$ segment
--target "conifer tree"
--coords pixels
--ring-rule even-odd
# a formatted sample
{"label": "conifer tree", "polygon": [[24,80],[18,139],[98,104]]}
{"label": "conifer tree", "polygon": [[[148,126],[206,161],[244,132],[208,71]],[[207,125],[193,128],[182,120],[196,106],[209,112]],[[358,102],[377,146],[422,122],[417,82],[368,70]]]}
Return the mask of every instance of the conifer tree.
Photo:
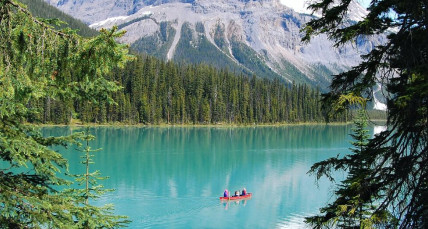
{"label": "conifer tree", "polygon": [[[427,228],[428,224],[428,182],[428,107],[428,5],[426,0],[412,0],[408,1],[388,0],[372,0],[368,9],[368,14],[357,22],[351,22],[347,20],[350,8],[351,0],[334,1],[328,0],[317,0],[309,8],[320,13],[323,17],[314,19],[308,23],[304,29],[305,35],[304,40],[308,41],[313,36],[325,32],[338,46],[348,43],[359,42],[369,36],[387,36],[385,42],[375,47],[369,54],[362,56],[362,62],[350,70],[334,76],[329,93],[324,96],[324,103],[340,109],[346,109],[350,107],[352,98],[363,97],[370,100],[373,96],[373,87],[378,83],[385,89],[388,109],[387,118],[387,129],[368,142],[368,146],[363,150],[365,157],[355,158],[353,163],[363,163],[362,158],[367,162],[369,181],[366,185],[366,189],[378,204],[370,214],[371,219],[387,219],[392,215],[396,220],[386,220],[384,227],[415,228]],[[332,163],[328,167],[324,166],[317,173],[326,174],[341,161]],[[346,184],[346,190],[351,190],[353,186]],[[337,199],[341,198],[340,194]]]}
{"label": "conifer tree", "polygon": [[83,153],[81,162],[85,167],[85,174],[72,175],[79,186],[83,186],[83,188],[75,189],[67,189],[61,192],[61,195],[68,196],[73,200],[75,205],[78,206],[73,214],[76,227],[85,229],[100,228],[113,228],[124,227],[129,222],[125,216],[118,216],[113,214],[113,205],[107,205],[100,207],[91,205],[89,201],[93,201],[98,199],[107,192],[114,191],[110,189],[104,189],[103,185],[98,185],[98,180],[104,180],[108,177],[101,177],[99,171],[90,172],[90,165],[94,163],[92,158],[94,157],[93,153],[101,151],[101,149],[92,149],[89,143],[96,138],[91,134],[88,126],[84,132],[81,132],[79,138],[83,142],[79,142],[79,147],[77,150]]}
{"label": "conifer tree", "polygon": [[371,166],[369,151],[367,148],[369,137],[367,127],[367,117],[364,110],[360,108],[358,115],[354,121],[353,133],[351,135],[354,140],[351,144],[354,147],[350,149],[351,153],[342,158],[331,158],[325,161],[314,164],[311,168],[310,173],[316,173],[318,179],[325,174],[330,180],[334,180],[329,170],[333,169],[338,170],[346,171],[348,174],[345,180],[340,183],[334,192],[337,197],[335,201],[320,209],[321,215],[306,218],[306,222],[317,228],[336,228],[371,228],[375,226],[380,226],[392,219],[387,211],[383,211],[380,217],[371,217],[376,208],[375,203],[375,198],[369,190],[371,180],[370,176]]}
{"label": "conifer tree", "polygon": [[[114,66],[122,66],[130,58],[127,54],[127,47],[114,41],[124,33],[117,33],[115,29],[108,31],[102,30],[99,36],[89,39],[84,39],[68,29],[58,30],[48,23],[56,20],[36,19],[26,10],[25,6],[14,0],[0,0],[0,166],[0,228],[76,228],[75,219],[85,214],[81,205],[76,205],[75,199],[59,192],[61,185],[69,185],[68,181],[59,177],[57,173],[64,173],[67,168],[67,161],[57,152],[52,150],[52,146],[67,146],[77,142],[78,134],[56,137],[43,137],[35,127],[23,123],[34,119],[39,111],[27,106],[31,102],[47,98],[60,100],[65,98],[95,102],[98,98],[112,103],[111,92],[119,89],[118,85],[105,79],[103,75],[109,73]],[[103,220],[102,216],[93,220]]]}

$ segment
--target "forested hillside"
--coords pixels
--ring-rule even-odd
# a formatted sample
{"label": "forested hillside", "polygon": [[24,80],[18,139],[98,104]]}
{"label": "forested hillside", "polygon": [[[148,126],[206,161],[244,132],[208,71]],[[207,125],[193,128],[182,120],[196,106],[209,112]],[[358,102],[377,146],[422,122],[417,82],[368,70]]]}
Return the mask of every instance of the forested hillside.
{"label": "forested hillside", "polygon": [[[117,122],[135,124],[247,124],[313,122],[325,121],[321,111],[319,90],[303,84],[286,85],[282,79],[264,79],[254,76],[249,76],[242,73],[237,74],[227,70],[218,70],[220,66],[194,65],[186,65],[173,63],[147,56],[138,56],[136,60],[128,65],[124,70],[117,70],[112,74],[106,77],[122,85],[124,89],[112,95],[117,104],[107,104],[103,98],[89,103],[82,103],[73,98],[54,99],[49,97],[31,101],[27,106],[35,109],[37,115],[27,121],[39,123],[67,124],[74,120],[79,120],[84,123],[112,123]],[[80,21],[73,18],[41,0],[21,0],[34,15],[46,18],[58,18],[66,23],[73,29],[77,29],[79,34],[85,36],[92,36],[98,33]]]}
{"label": "forested hillside", "polygon": [[66,14],[54,7],[50,5],[43,0],[18,0],[25,4],[30,12],[36,17],[48,18],[51,19],[56,18],[66,23],[59,27],[62,28],[68,27],[76,30],[79,35],[86,37],[91,37],[96,35],[99,33],[95,30],[90,28],[85,24],[81,21],[70,16]]}
{"label": "forested hillside", "polygon": [[219,70],[206,65],[180,65],[147,56],[138,56],[136,60],[127,65],[123,70],[117,70],[106,78],[120,83],[124,89],[112,95],[117,105],[94,101],[90,103],[78,103],[67,99],[63,101],[47,98],[29,102],[29,106],[35,108],[40,111],[36,119],[30,122],[53,123],[68,123],[73,119],[78,119],[85,123],[93,122],[98,123],[110,123],[117,122],[135,124],[139,123],[146,124],[248,124],[310,122],[320,122],[324,120],[321,109],[319,90],[305,85],[286,85],[278,80],[261,79],[255,76],[237,75],[226,70]]}

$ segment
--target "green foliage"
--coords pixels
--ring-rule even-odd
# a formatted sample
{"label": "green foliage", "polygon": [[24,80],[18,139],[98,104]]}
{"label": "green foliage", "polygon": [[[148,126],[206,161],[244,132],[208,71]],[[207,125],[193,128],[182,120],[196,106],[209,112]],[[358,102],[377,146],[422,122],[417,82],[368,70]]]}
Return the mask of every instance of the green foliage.
{"label": "green foliage", "polygon": [[85,131],[80,133],[79,139],[84,142],[79,142],[79,146],[78,151],[81,151],[84,155],[80,157],[84,160],[80,161],[86,168],[85,174],[74,175],[76,183],[80,186],[84,185],[84,188],[78,189],[67,189],[62,191],[61,195],[67,196],[73,199],[75,205],[79,207],[74,215],[77,228],[113,228],[124,227],[129,222],[125,216],[117,216],[113,214],[113,205],[107,205],[100,207],[96,207],[89,204],[89,200],[95,200],[106,193],[113,190],[104,189],[102,185],[98,185],[98,180],[103,180],[108,178],[106,177],[101,177],[99,171],[90,172],[90,164],[94,163],[92,159],[94,155],[90,153],[99,152],[102,149],[91,149],[89,142],[96,138],[90,134],[89,127]]}
{"label": "green foliage", "polygon": [[361,107],[365,109],[366,107],[367,99],[357,95],[354,95],[352,92],[348,94],[341,94],[335,102],[332,107],[336,112],[341,110],[342,109],[347,106],[352,106],[356,105]]}
{"label": "green foliage", "polygon": [[261,57],[252,49],[242,42],[233,41],[231,42],[232,52],[233,56],[239,61],[239,63],[243,65],[252,71],[256,74],[264,77],[273,79],[275,78],[279,78],[280,76],[274,72],[266,65]]}
{"label": "green foliage", "polygon": [[[154,124],[164,123],[173,124],[207,124],[228,123],[232,124],[321,122],[325,119],[321,109],[319,89],[313,89],[306,85],[287,85],[277,79],[271,80],[234,74],[226,70],[219,71],[212,67],[205,65],[178,65],[171,62],[166,62],[148,56],[144,57],[138,56],[136,60],[128,64],[124,69],[116,70],[105,78],[121,83],[123,90],[116,92],[113,97],[117,104],[93,103],[89,104],[77,103],[73,108],[80,116],[82,122],[116,122]],[[338,121],[346,121],[349,117],[342,115],[331,119]],[[53,113],[45,109],[44,113]]]}
{"label": "green foliage", "polygon": [[[426,196],[428,192],[428,171],[425,167],[428,163],[428,90],[428,54],[427,9],[426,1],[419,0],[409,1],[382,0],[378,1],[371,1],[368,14],[361,21],[349,23],[344,16],[348,11],[350,1],[344,0],[338,2],[328,1],[318,1],[309,7],[316,11],[320,10],[323,17],[310,21],[304,29],[306,42],[315,34],[326,33],[339,46],[349,42],[357,42],[367,36],[387,34],[388,39],[385,44],[378,45],[368,54],[364,56],[362,62],[348,71],[335,76],[331,85],[331,91],[324,96],[324,103],[329,105],[338,103],[340,108],[347,108],[352,106],[350,100],[344,101],[342,96],[351,95],[362,97],[370,101],[372,97],[372,88],[379,82],[386,91],[388,108],[387,119],[388,129],[369,141],[367,146],[363,151],[363,155],[370,155],[367,174],[370,179],[366,186],[377,205],[370,213],[371,218],[384,223],[383,227],[416,228],[426,228],[428,224],[428,202]],[[362,158],[355,158],[353,163],[363,163]],[[352,185],[346,184],[344,190],[352,190]],[[369,198],[363,203],[368,205]],[[389,216],[395,217],[393,221]],[[316,224],[318,228],[322,224]],[[340,194],[337,199],[342,198]]]}
{"label": "green foliage", "polygon": [[[117,90],[119,86],[100,76],[108,73],[113,67],[123,65],[129,59],[126,46],[119,45],[115,41],[121,34],[114,31],[102,31],[100,35],[91,39],[84,39],[68,29],[58,30],[39,19],[32,17],[22,4],[12,0],[2,0],[0,4],[0,159],[0,228],[77,228],[75,220],[85,216],[83,207],[76,203],[74,198],[58,192],[59,186],[70,184],[67,180],[59,178],[57,175],[66,171],[68,162],[57,152],[52,150],[52,146],[66,146],[76,143],[80,136],[79,134],[57,137],[42,137],[39,131],[30,125],[24,125],[25,120],[36,120],[44,116],[38,112],[46,106],[54,105],[53,114],[49,114],[50,118],[58,114],[58,121],[62,121],[69,111],[70,104],[66,102],[55,104],[60,101],[86,101],[111,100],[110,93]],[[92,220],[101,222],[104,220],[102,214]],[[95,211],[104,211],[100,208],[91,207]],[[50,101],[43,105],[42,100]]]}
{"label": "green foliage", "polygon": [[195,26],[195,31],[198,33],[205,33],[205,28],[203,23],[201,22],[197,22]]}
{"label": "green foliage", "polygon": [[[368,188],[372,182],[370,175],[372,159],[367,147],[369,137],[367,127],[367,116],[363,110],[359,110],[358,116],[354,121],[353,133],[351,135],[354,141],[350,143],[354,146],[350,149],[351,153],[342,158],[335,157],[315,164],[311,167],[310,173],[316,174],[317,180],[324,175],[331,180],[334,180],[331,174],[331,169],[346,171],[348,172],[347,178],[336,187],[335,194],[337,197],[335,201],[320,209],[321,215],[306,218],[306,222],[317,228],[326,227],[351,228],[369,228],[378,227],[386,223],[390,223],[393,218],[387,211],[377,212],[375,204],[376,194],[371,192]],[[383,217],[374,217],[379,215]]]}
{"label": "green foliage", "polygon": [[86,37],[92,37],[98,35],[97,31],[88,27],[87,25],[80,21],[66,14],[54,7],[50,5],[43,0],[18,0],[26,5],[28,9],[32,14],[33,16],[37,17],[48,18],[52,21],[53,20],[58,19],[64,22],[60,25],[55,27],[59,29],[63,29],[68,27],[72,29],[77,30],[77,34]]}
{"label": "green foliage", "polygon": [[214,32],[214,36],[213,36],[215,44],[224,52],[228,54],[229,55],[231,55],[228,49],[228,45],[226,41],[226,37],[225,28],[224,24],[219,24],[215,25],[217,26]]}

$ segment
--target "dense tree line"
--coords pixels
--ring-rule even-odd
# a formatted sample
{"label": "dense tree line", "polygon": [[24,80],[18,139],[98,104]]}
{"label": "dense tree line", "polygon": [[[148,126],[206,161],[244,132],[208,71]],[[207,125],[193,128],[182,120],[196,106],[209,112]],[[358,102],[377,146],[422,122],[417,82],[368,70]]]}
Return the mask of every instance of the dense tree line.
{"label": "dense tree line", "polygon": [[[31,122],[56,123],[69,123],[73,117],[87,123],[110,123],[117,122],[135,124],[139,123],[147,124],[247,124],[309,122],[319,122],[324,120],[320,102],[320,91],[305,85],[285,84],[279,80],[272,80],[264,79],[254,76],[238,75],[226,70],[219,70],[206,65],[181,65],[153,58],[148,56],[144,57],[140,56],[121,70],[117,70],[107,76],[108,79],[119,83],[123,86],[123,90],[117,92],[112,96],[117,104],[108,104],[102,101],[93,101],[89,103],[81,103],[70,100],[54,100],[48,97],[29,103],[30,107],[38,108],[39,116]],[[339,120],[345,120],[344,115]]]}
{"label": "dense tree line", "polygon": [[[283,80],[267,80],[236,73],[225,70],[220,71],[205,65],[180,65],[148,57],[140,57],[128,66],[125,70],[118,71],[106,77],[123,85],[124,89],[113,96],[117,104],[111,105],[102,100],[83,103],[71,98],[55,98],[47,97],[29,102],[28,107],[35,108],[38,114],[30,118],[30,122],[66,124],[75,119],[79,119],[84,122],[108,123],[112,122],[154,124],[166,123],[173,124],[210,124],[227,123],[246,124],[255,123],[316,122],[324,120],[319,102],[319,90],[311,88],[306,85],[285,85]],[[37,16],[52,18],[59,18],[68,24],[65,25],[77,30],[81,36],[93,36],[98,33],[94,30],[90,29],[83,23],[65,14],[41,0],[19,0],[28,5],[28,9]],[[338,120],[343,121],[347,117],[342,115]],[[203,28],[199,28],[198,32],[203,32]],[[164,34],[167,28],[164,24]]]}
{"label": "dense tree line", "polygon": [[[252,76],[238,74],[225,70],[220,71],[205,65],[180,65],[148,57],[138,57],[138,59],[127,66],[126,70],[118,71],[106,77],[123,85],[124,90],[118,92],[113,96],[117,104],[111,105],[102,100],[83,103],[75,99],[47,97],[29,102],[28,107],[35,108],[38,114],[30,118],[30,122],[66,124],[75,119],[79,119],[84,122],[108,123],[112,122],[154,124],[166,123],[173,124],[209,124],[228,123],[245,124],[305,122],[318,122],[324,120],[319,102],[319,90],[305,85],[285,85],[283,80],[267,80]],[[58,18],[68,23],[57,28],[68,26],[77,30],[81,36],[95,36],[98,32],[89,28],[83,23],[73,18],[51,6],[42,0],[19,0],[28,5],[28,9],[35,15],[50,18]],[[163,37],[167,37],[167,25],[163,24],[162,29]],[[342,115],[334,120],[345,121],[348,115]],[[198,32],[203,32],[203,27],[199,26]],[[72,77],[74,73],[67,73]]]}

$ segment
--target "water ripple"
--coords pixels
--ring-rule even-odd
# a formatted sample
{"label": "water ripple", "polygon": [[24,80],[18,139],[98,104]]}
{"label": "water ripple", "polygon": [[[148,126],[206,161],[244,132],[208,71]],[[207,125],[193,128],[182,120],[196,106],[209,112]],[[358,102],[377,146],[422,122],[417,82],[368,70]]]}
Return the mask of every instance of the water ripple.
{"label": "water ripple", "polygon": [[289,228],[296,229],[302,229],[311,228],[306,224],[304,222],[304,218],[310,216],[308,215],[292,214],[292,215],[283,219],[279,220],[280,221],[276,224],[275,228],[282,229],[282,228],[287,229],[291,229]]}

